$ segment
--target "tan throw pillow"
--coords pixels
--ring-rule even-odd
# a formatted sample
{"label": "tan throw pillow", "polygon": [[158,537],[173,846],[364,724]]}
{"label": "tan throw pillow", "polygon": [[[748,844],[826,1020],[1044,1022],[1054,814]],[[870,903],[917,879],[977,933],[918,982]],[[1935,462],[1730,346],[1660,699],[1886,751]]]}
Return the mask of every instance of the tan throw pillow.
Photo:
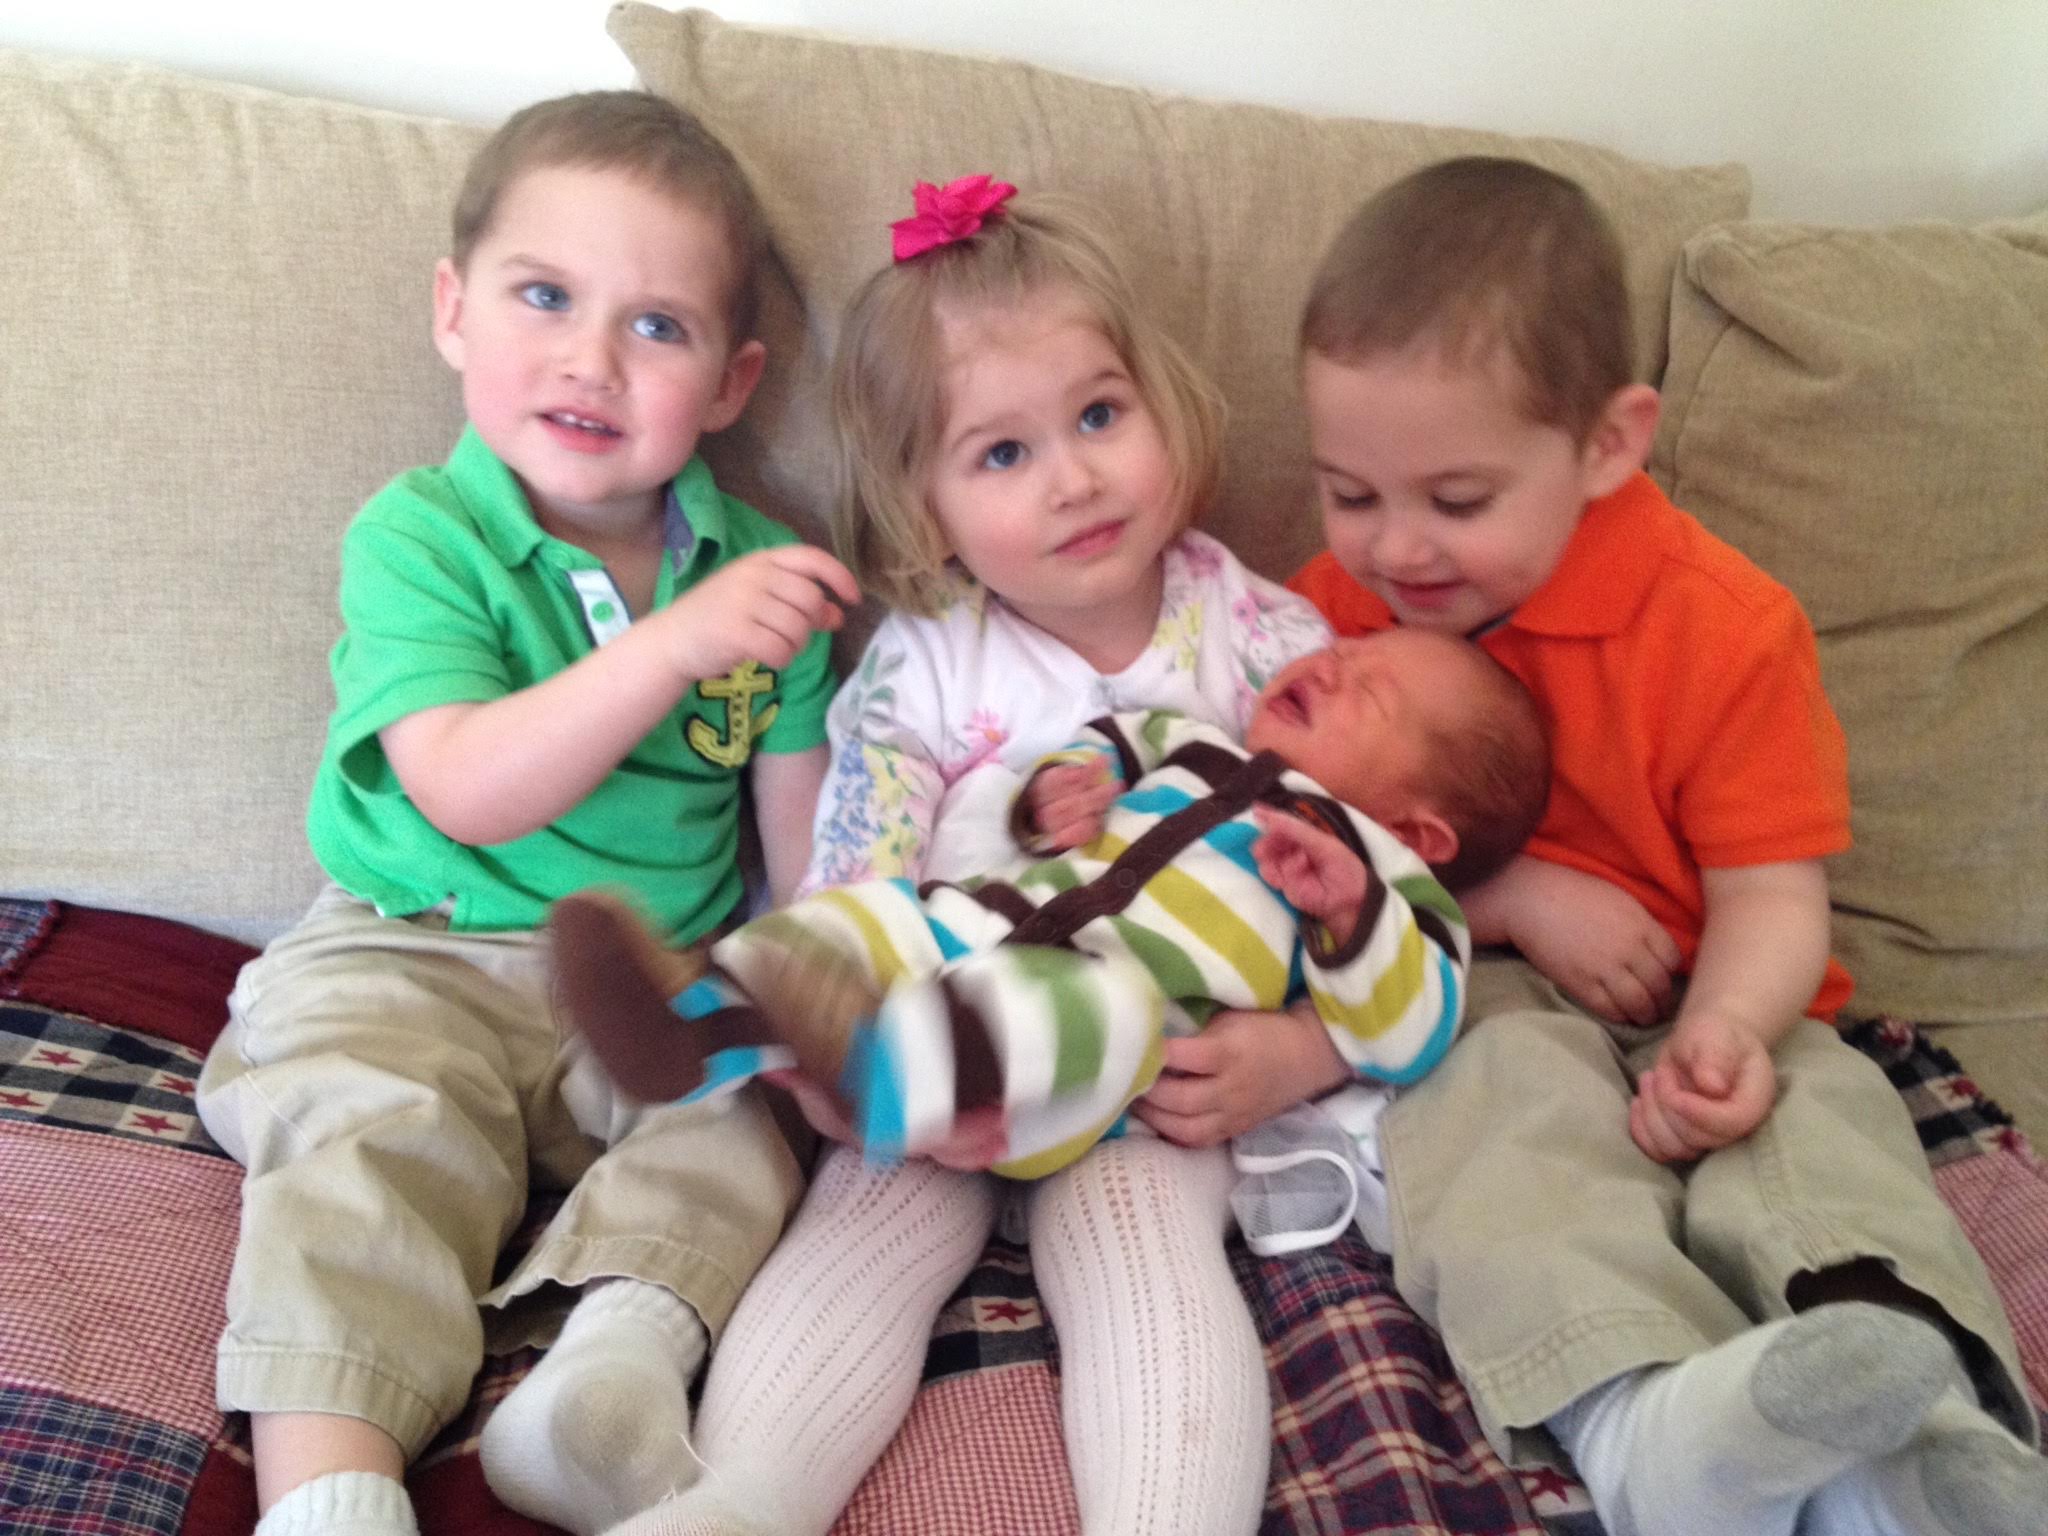
{"label": "tan throw pillow", "polygon": [[335,587],[340,530],[367,495],[404,467],[445,457],[461,423],[459,390],[429,341],[431,265],[447,246],[447,209],[479,129],[181,78],[163,71],[0,55],[0,262],[9,294],[0,308],[0,439],[6,453],[0,560],[0,888],[145,910],[248,936],[272,931],[303,909],[321,878],[305,841],[304,810],[332,699],[325,658],[338,630]]}
{"label": "tan throw pillow", "polygon": [[1466,152],[1518,155],[1580,178],[1613,214],[1627,247],[1642,376],[1660,374],[1671,273],[1682,241],[1709,222],[1746,212],[1748,179],[1739,167],[1661,168],[1574,143],[1358,120],[1153,95],[1026,66],[731,25],[699,10],[674,13],[630,2],[613,7],[609,28],[647,84],[691,109],[733,147],[761,190],[795,297],[772,310],[766,339],[779,365],[742,425],[711,451],[722,477],[773,510],[815,518],[823,511],[827,464],[820,380],[846,298],[888,254],[888,222],[909,215],[911,184],[988,171],[1030,190],[1055,190],[1086,199],[1106,215],[1161,317],[1224,389],[1231,411],[1223,493],[1204,524],[1265,573],[1283,577],[1318,547],[1295,384],[1294,338],[1308,278],[1328,239],[1365,194],[1425,163]]}
{"label": "tan throw pillow", "polygon": [[1679,502],[1793,588],[1815,621],[1827,688],[1849,736],[1855,847],[1831,865],[1838,951],[1858,983],[1849,1014],[1891,1013],[1928,1022],[2048,1017],[2048,607],[2048,213],[2024,221],[1970,228],[1929,223],[1875,231],[1745,223],[1706,232],[1687,246],[1675,295],[1665,417],[1653,466]]}

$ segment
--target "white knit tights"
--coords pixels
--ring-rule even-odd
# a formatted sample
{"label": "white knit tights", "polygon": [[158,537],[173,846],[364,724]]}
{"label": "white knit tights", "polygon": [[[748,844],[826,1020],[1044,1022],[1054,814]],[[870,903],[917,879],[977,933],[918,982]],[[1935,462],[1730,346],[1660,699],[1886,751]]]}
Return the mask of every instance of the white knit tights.
{"label": "white knit tights", "polygon": [[1147,1136],[1105,1143],[1034,1190],[1029,1221],[1033,1267],[1059,1341],[1065,1436],[1084,1536],[1243,1536],[1260,1523],[1270,1453],[1271,1419],[1266,1370],[1255,1329],[1223,1252],[1233,1171],[1225,1150],[1189,1151]]}
{"label": "white knit tights", "polygon": [[[1256,1527],[1264,1498],[1271,1419],[1262,1351],[1222,1251],[1232,1171],[1223,1151],[1189,1152],[1151,1138],[1134,1137],[1104,1145],[1033,1190],[1030,1221],[1034,1272],[1059,1338],[1065,1434],[1085,1536],[1240,1536]],[[827,1157],[795,1222],[745,1293],[714,1355],[696,1422],[696,1445],[706,1468],[696,1485],[616,1528],[616,1536],[823,1536],[903,1422],[918,1385],[926,1344],[939,1310],[984,1249],[1002,1190],[997,1180],[916,1161],[888,1171],[865,1168],[856,1154],[838,1148]]]}
{"label": "white knit tights", "polygon": [[993,1224],[1000,1189],[990,1176],[960,1174],[920,1160],[884,1170],[866,1167],[857,1152],[835,1147],[828,1153],[793,1224],[745,1292],[714,1352],[696,1422],[695,1445],[706,1469],[696,1485],[617,1529],[633,1535],[757,1531],[778,1536],[823,1536],[900,1427],[919,1384],[926,1346],[941,1307],[981,1255]]}

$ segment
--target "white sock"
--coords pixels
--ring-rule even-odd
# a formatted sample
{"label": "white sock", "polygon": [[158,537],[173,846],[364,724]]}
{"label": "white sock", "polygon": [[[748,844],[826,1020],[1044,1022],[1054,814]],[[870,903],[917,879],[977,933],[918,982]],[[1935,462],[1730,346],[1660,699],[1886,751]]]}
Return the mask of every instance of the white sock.
{"label": "white sock", "polygon": [[824,1536],[898,1430],[917,1390],[931,1330],[944,1303],[981,1255],[993,1224],[999,1192],[995,1180],[916,1160],[889,1168],[868,1168],[856,1152],[836,1147],[827,1157],[791,1227],[744,1293],[714,1356],[699,1409],[695,1445],[705,1467],[698,1484],[619,1529],[618,1536],[691,1536],[758,1531],[763,1536]]}
{"label": "white sock", "polygon": [[1790,1536],[1805,1498],[1855,1465],[1896,1451],[1910,1440],[1954,1375],[1955,1355],[1943,1332],[1925,1319],[1871,1304],[1851,1302],[1826,1305],[1746,1332],[1674,1365],[1635,1370],[1586,1394],[1548,1422],[1578,1466],[1609,1536]]}
{"label": "white sock", "polygon": [[784,1536],[780,1526],[756,1524],[746,1511],[727,1503],[723,1490],[706,1479],[683,1493],[665,1500],[607,1531],[604,1536]]}
{"label": "white sock", "polygon": [[693,1309],[662,1286],[630,1279],[593,1281],[571,1312],[559,1337],[530,1375],[494,1410],[481,1435],[481,1459],[486,1481],[508,1507],[585,1536],[652,1505],[694,1477],[697,1464],[689,1448],[688,1388],[706,1354],[707,1336]]}
{"label": "white sock", "polygon": [[348,1470],[318,1476],[286,1492],[259,1521],[254,1536],[420,1536],[413,1509],[403,1484],[378,1473]]}
{"label": "white sock", "polygon": [[1189,1150],[1152,1137],[1135,1136],[1104,1143],[1032,1191],[1031,1244],[1034,1272],[1058,1337],[1065,1438],[1084,1532],[1127,1536],[1241,1536],[1258,1525],[1266,1493],[1272,1423],[1265,1363],[1255,1328],[1223,1251],[1234,1171],[1224,1149]]}
{"label": "white sock", "polygon": [[1959,1385],[1944,1394],[1904,1450],[1852,1469],[1816,1493],[1803,1516],[1801,1536],[2040,1536],[2048,1527],[2048,1461],[1987,1415]]}

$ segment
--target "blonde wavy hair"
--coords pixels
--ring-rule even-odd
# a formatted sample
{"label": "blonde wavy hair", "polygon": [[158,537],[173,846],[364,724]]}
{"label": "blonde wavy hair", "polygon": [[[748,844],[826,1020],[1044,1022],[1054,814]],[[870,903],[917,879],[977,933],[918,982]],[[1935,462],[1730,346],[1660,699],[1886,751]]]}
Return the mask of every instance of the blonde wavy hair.
{"label": "blonde wavy hair", "polygon": [[831,519],[835,548],[868,595],[912,614],[933,614],[949,554],[926,490],[944,430],[946,354],[938,311],[1011,308],[1051,289],[1084,302],[1161,427],[1184,528],[1213,497],[1220,471],[1222,399],[1177,344],[1144,314],[1111,246],[1087,211],[1059,199],[1019,195],[969,237],[875,272],[852,299],[832,369],[831,394],[839,476]]}

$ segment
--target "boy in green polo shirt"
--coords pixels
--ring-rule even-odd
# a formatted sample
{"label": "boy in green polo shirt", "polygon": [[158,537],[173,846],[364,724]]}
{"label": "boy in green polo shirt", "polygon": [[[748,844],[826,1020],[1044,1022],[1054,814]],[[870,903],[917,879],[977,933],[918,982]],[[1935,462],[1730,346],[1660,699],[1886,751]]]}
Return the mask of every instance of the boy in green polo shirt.
{"label": "boy in green polo shirt", "polygon": [[[476,156],[455,207],[453,248],[434,276],[434,342],[462,378],[470,424],[446,464],[404,473],[366,504],[344,539],[335,709],[309,812],[310,841],[335,884],[241,976],[199,1092],[206,1127],[248,1170],[217,1383],[222,1406],[250,1412],[262,1531],[415,1532],[403,1468],[465,1402],[484,1349],[481,1312],[550,1283],[581,1290],[554,1349],[493,1415],[483,1439],[486,1474],[510,1504],[573,1531],[593,1531],[653,1501],[687,1476],[687,1384],[801,1188],[798,1166],[760,1102],[692,1109],[633,1105],[559,1043],[537,928],[554,898],[598,883],[629,887],[674,943],[690,943],[732,917],[743,893],[736,857],[742,770],[748,773],[772,891],[785,897],[806,863],[831,687],[825,637],[859,593],[841,564],[718,490],[695,447],[739,415],[763,367],[753,327],[763,219],[733,157],[685,114],[642,92],[604,92],[547,101],[513,116]],[[525,1207],[530,1169],[571,1193],[527,1257],[495,1287],[492,1266]]]}

